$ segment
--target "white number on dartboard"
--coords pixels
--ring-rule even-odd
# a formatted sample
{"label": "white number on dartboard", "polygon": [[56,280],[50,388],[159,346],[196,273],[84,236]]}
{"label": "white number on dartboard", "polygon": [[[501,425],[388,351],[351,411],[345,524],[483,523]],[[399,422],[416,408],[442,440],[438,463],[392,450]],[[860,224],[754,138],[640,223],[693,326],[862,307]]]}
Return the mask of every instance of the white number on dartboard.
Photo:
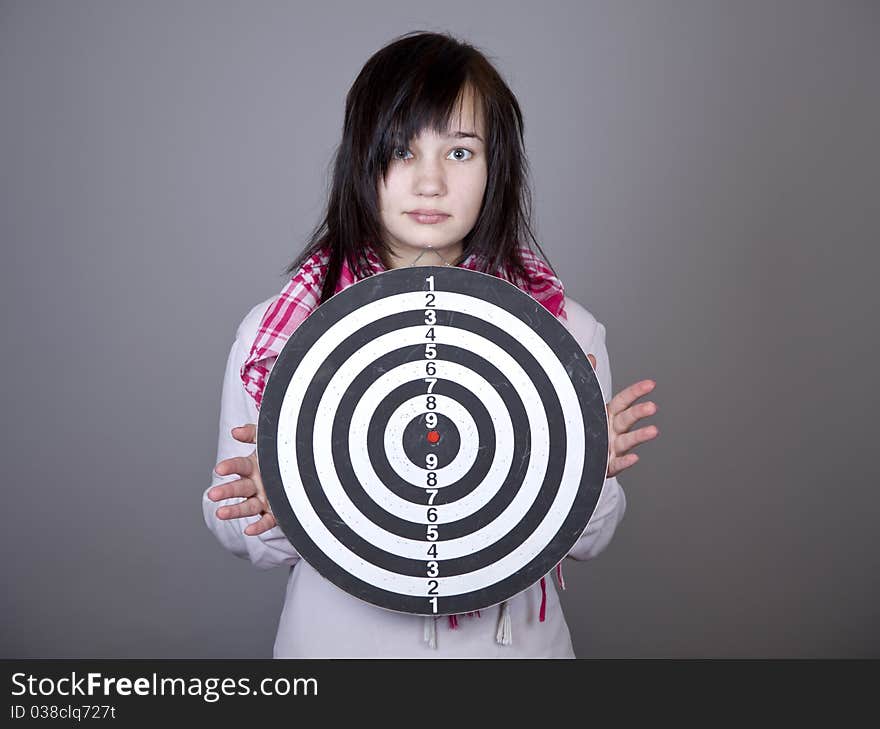
{"label": "white number on dartboard", "polygon": [[[428,287],[426,294],[424,323],[428,326],[425,339],[431,340],[425,344],[424,357],[426,361],[425,367],[427,388],[425,424],[435,442],[437,434],[432,431],[438,425],[436,396],[432,394],[437,381],[436,374],[436,338],[435,327],[437,320],[436,311],[431,307],[435,307],[434,276],[428,276],[425,280]],[[426,540],[430,543],[426,555],[434,559],[427,562],[427,577],[439,577],[439,569],[437,541],[439,537],[436,523],[439,519],[437,507],[433,506],[438,490],[436,469],[438,465],[438,456],[434,453],[427,453],[425,461],[427,471],[426,482],[428,498],[426,517],[428,522],[426,530]],[[432,607],[432,612],[436,613],[438,609],[438,597],[439,580],[432,579],[427,582],[427,596]]]}

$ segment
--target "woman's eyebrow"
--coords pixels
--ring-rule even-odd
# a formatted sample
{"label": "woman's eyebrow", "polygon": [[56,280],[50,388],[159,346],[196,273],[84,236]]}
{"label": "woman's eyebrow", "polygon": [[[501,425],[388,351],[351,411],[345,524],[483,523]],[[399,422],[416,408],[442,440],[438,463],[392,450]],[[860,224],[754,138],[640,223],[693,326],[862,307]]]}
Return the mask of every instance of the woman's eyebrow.
{"label": "woman's eyebrow", "polygon": [[446,138],[473,138],[477,139],[482,142],[482,138],[473,131],[462,131],[461,130],[447,135]]}
{"label": "woman's eyebrow", "polygon": [[[459,130],[459,131],[448,133],[439,138],[448,140],[451,139],[466,139],[471,138],[479,140],[481,142],[485,141],[476,132]],[[413,143],[418,145],[418,138],[414,138]]]}

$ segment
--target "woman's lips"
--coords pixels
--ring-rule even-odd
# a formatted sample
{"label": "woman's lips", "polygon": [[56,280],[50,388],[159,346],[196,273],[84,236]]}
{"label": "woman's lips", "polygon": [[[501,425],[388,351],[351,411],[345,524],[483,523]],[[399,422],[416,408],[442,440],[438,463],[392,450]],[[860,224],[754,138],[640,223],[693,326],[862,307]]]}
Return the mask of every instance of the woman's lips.
{"label": "woman's lips", "polygon": [[440,223],[448,219],[451,216],[443,214],[432,215],[428,214],[412,213],[407,213],[407,215],[417,222],[424,224],[433,224]]}

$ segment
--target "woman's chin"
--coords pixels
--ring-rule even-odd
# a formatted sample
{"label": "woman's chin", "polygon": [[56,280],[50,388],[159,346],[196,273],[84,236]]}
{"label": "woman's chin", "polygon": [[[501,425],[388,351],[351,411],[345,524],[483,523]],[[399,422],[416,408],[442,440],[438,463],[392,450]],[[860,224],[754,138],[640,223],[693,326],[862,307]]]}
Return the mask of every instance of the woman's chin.
{"label": "woman's chin", "polygon": [[393,245],[392,249],[395,255],[392,264],[394,268],[410,265],[454,265],[461,252],[461,247],[459,243],[451,243],[447,241],[439,241],[421,240],[423,241],[404,242],[400,245]]}

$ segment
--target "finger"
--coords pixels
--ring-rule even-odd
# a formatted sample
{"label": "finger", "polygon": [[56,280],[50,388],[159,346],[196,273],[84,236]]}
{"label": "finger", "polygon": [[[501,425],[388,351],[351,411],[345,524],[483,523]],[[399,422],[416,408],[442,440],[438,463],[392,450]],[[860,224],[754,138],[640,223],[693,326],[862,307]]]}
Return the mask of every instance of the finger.
{"label": "finger", "polygon": [[254,536],[269,530],[277,524],[275,517],[271,512],[266,512],[259,521],[252,523],[245,528],[244,533],[249,536]]}
{"label": "finger", "polygon": [[256,444],[256,424],[246,424],[246,425],[233,428],[231,432],[234,438],[241,442]]}
{"label": "finger", "polygon": [[644,380],[629,386],[613,397],[608,404],[609,414],[613,416],[619,414],[631,405],[638,398],[652,391],[657,384],[651,380]]}
{"label": "finger", "polygon": [[257,494],[257,487],[253,480],[248,478],[241,478],[227,483],[218,485],[208,490],[207,494],[210,499],[215,502],[229,498],[238,497],[249,497]]}
{"label": "finger", "polygon": [[622,433],[629,431],[636,422],[646,417],[656,414],[658,409],[655,403],[651,402],[635,404],[612,418],[612,427],[615,432]]}
{"label": "finger", "polygon": [[226,520],[258,515],[264,508],[259,499],[252,497],[237,504],[219,507],[215,513],[218,518]]}
{"label": "finger", "polygon": [[635,431],[617,436],[614,443],[613,453],[617,456],[625,454],[628,450],[637,445],[657,437],[659,434],[659,429],[653,425]]}
{"label": "finger", "polygon": [[590,362],[593,369],[595,370],[597,366],[597,361],[595,355],[591,354],[588,354],[587,356]]}
{"label": "finger", "polygon": [[606,476],[606,478],[612,478],[619,474],[619,473],[635,464],[639,459],[638,454],[628,454],[628,455],[611,459]]}
{"label": "finger", "polygon": [[214,471],[221,476],[225,476],[233,474],[237,474],[244,477],[250,477],[253,472],[253,463],[251,459],[247,457],[234,457],[220,462],[216,465]]}

